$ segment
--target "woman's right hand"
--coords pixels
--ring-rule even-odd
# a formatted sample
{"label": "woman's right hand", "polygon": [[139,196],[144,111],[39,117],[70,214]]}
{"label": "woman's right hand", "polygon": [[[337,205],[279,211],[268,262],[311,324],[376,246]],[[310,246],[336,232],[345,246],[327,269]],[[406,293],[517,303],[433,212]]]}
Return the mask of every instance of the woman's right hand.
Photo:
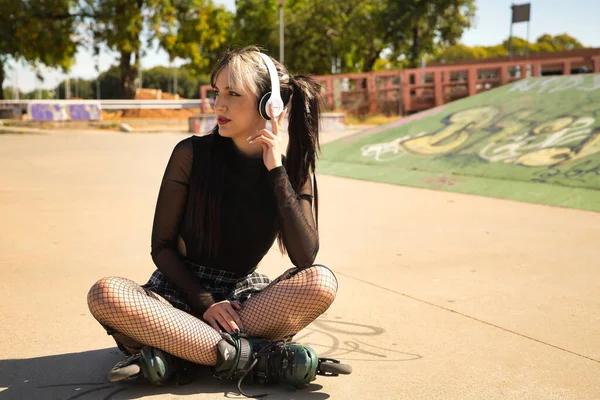
{"label": "woman's right hand", "polygon": [[203,319],[219,332],[223,330],[231,334],[243,329],[243,325],[239,316],[235,309],[239,310],[241,306],[238,301],[230,302],[226,300],[214,304],[210,306],[203,316]]}

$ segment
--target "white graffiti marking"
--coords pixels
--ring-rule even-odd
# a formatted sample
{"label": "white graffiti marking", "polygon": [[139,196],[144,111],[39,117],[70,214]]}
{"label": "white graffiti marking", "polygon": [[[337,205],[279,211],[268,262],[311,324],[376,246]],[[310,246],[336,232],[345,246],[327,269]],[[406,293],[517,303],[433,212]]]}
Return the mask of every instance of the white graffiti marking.
{"label": "white graffiti marking", "polygon": [[413,136],[407,135],[403,137],[395,139],[389,142],[366,145],[362,146],[360,150],[363,157],[373,157],[376,161],[385,162],[394,160],[408,153],[406,151],[400,144],[409,139],[423,136],[429,134],[426,132],[421,132]]}
{"label": "white graffiti marking", "polygon": [[589,91],[600,90],[600,74],[598,74],[594,76],[594,80],[593,85],[591,88],[579,88],[576,90],[585,91]]}
{"label": "white graffiti marking", "polygon": [[[491,143],[484,147],[479,153],[480,157],[490,162],[504,161],[506,163],[515,163],[523,154],[537,150],[552,148],[578,142],[588,137],[592,130],[590,126],[596,121],[592,118],[580,118],[568,127],[557,132],[551,133],[547,137],[535,135],[523,135],[515,136],[505,139],[514,142],[509,144],[501,145],[497,143]],[[541,137],[543,140],[539,141]]]}
{"label": "white graffiti marking", "polygon": [[586,77],[582,75],[577,75],[558,77],[552,77],[544,79],[532,78],[523,79],[514,83],[509,92],[517,91],[524,92],[529,92],[535,89],[538,89],[536,93],[545,93],[543,92],[553,93],[573,89],[581,91],[591,91],[600,90],[600,74],[594,75],[591,87],[583,87],[586,83]]}
{"label": "white graffiti marking", "polygon": [[561,81],[564,79],[557,77],[552,77],[542,80],[543,81],[538,81],[539,83],[540,89],[535,93],[543,93],[543,92],[548,90],[552,85],[558,82],[558,84],[557,88],[561,88]]}
{"label": "white graffiti marking", "polygon": [[381,162],[386,161],[390,161],[398,158],[406,154],[406,153],[399,144],[403,141],[409,138],[409,136],[404,137],[388,142],[366,145],[361,147],[361,153],[363,157],[374,157],[375,160]]}

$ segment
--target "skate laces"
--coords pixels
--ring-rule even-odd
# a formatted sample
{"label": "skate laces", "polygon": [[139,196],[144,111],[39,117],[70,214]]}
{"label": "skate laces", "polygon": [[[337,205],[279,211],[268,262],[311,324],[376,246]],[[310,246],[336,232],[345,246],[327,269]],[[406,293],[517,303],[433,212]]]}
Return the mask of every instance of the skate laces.
{"label": "skate laces", "polygon": [[[264,375],[265,383],[269,383],[273,377],[279,378],[282,374],[282,370],[274,363],[270,363],[271,357],[276,356],[279,350],[283,349],[281,352],[282,356],[282,360],[287,357],[287,353],[284,348],[285,342],[286,341],[280,340],[275,342],[271,342],[254,353],[254,359],[249,367],[241,371],[242,373],[238,381],[237,387],[239,391],[243,396],[253,398],[261,398],[269,395],[265,393],[251,396],[247,394],[242,390],[241,385],[244,380],[255,367],[260,360],[264,359],[265,371],[264,370],[265,376]],[[292,362],[287,361],[287,369],[292,368]]]}
{"label": "skate laces", "polygon": [[117,363],[113,368],[113,370],[125,367],[134,363],[134,362],[139,364],[140,354],[141,353],[134,353],[136,354],[131,354],[126,356],[126,358],[118,362]]}

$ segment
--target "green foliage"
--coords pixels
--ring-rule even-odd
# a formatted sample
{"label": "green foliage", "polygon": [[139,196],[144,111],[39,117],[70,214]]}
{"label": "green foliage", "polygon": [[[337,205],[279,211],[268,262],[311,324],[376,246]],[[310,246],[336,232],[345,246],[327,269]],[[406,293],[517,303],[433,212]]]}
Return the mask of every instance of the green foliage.
{"label": "green foliage", "polygon": [[333,61],[338,57],[342,56],[340,35],[342,31],[342,21],[347,16],[340,7],[348,0],[341,0],[334,2],[326,2],[314,0],[291,0],[285,4],[287,8],[285,27],[285,63],[292,72],[297,73],[331,74]]}
{"label": "green foliage", "polygon": [[85,12],[93,18],[89,20],[90,28],[97,49],[102,42],[110,49],[116,51],[120,54],[120,80],[121,96],[125,98],[133,98],[135,94],[136,81],[142,44],[141,37],[144,21],[144,7],[146,2],[142,0],[82,0],[82,6]]}
{"label": "green foliage", "polygon": [[539,45],[544,45],[549,46],[545,48],[551,48],[553,49],[548,51],[558,51],[580,49],[584,47],[578,40],[565,33],[554,36],[554,37],[548,34],[545,34],[539,37],[536,42]]}
{"label": "green foliage", "polygon": [[147,42],[149,46],[155,38],[161,47],[165,49],[172,61],[177,57],[191,60],[196,73],[205,71],[214,57],[215,51],[222,46],[227,37],[227,29],[232,17],[222,6],[217,7],[209,0],[82,0],[83,7],[91,17],[88,22],[97,48],[102,44],[121,54],[119,63],[121,98],[134,98],[136,87],[140,85],[137,81],[143,31],[147,27]]}
{"label": "green foliage", "polygon": [[167,53],[172,61],[177,57],[191,60],[190,66],[197,73],[206,72],[216,52],[225,44],[227,37],[227,31],[234,17],[222,7],[215,6],[211,1],[199,0],[148,0],[152,4],[153,14],[150,19],[151,33],[150,40],[156,38],[161,46]]}
{"label": "green foliage", "polygon": [[[118,65],[114,65],[104,72],[99,75],[97,79],[90,80],[78,79],[71,79],[70,83],[71,91],[71,98],[76,97],[86,99],[97,99],[98,95],[97,91],[99,82],[100,97],[103,99],[120,99],[120,71]],[[199,91],[200,85],[209,83],[209,76],[205,74],[197,75],[193,66],[189,64],[177,68],[177,94],[183,98],[196,99],[200,96]],[[157,66],[143,71],[142,75],[143,79],[143,87],[151,89],[159,89],[166,93],[173,93],[174,89],[174,73],[176,68],[172,68],[161,66]],[[59,98],[64,99],[66,95],[65,88],[67,82],[63,81],[54,89],[55,97],[50,93],[47,98]],[[23,98],[37,98],[37,90],[23,96]]]}
{"label": "green foliage", "polygon": [[[197,76],[192,72],[196,69],[189,64],[177,69],[177,94],[184,98],[192,99],[200,97],[199,89],[200,85],[210,83],[209,76],[205,74]],[[143,88],[159,89],[166,93],[173,93],[174,81],[174,74],[175,68],[170,68],[158,66],[143,72]]]}
{"label": "green foliage", "polygon": [[[232,28],[230,34],[230,43],[234,46],[240,46],[255,45],[261,47],[266,52],[272,55],[277,55],[279,52],[279,7],[276,0],[236,0],[236,12]],[[287,32],[288,26],[294,26],[294,16],[290,12],[292,5],[296,1],[289,1],[285,3],[285,20],[286,36]],[[289,45],[287,41],[287,36],[285,45]]]}
{"label": "green foliage", "polygon": [[[142,48],[156,43],[167,52],[171,61],[180,58],[189,62],[178,70],[178,94],[186,98],[198,98],[198,85],[208,80],[207,74],[225,46],[257,45],[276,58],[279,54],[279,0],[237,0],[235,16],[209,0],[2,0],[3,9],[0,15],[0,86],[5,76],[3,67],[9,59],[25,61],[37,66],[43,64],[68,70],[80,41],[79,37],[90,41],[97,53],[102,45],[120,54],[119,64],[98,77],[102,98],[133,98],[137,89]],[[423,56],[429,61],[448,62],[506,56],[508,49],[508,40],[495,46],[468,47],[458,43],[463,32],[471,26],[475,13],[475,0],[335,0],[285,0],[283,6],[285,17],[285,63],[293,73],[323,74],[380,70],[418,66]],[[512,54],[546,52],[582,48],[581,42],[566,34],[553,36],[544,34],[531,44],[516,36],[512,41]],[[173,92],[173,70],[158,66],[143,73],[144,87],[159,88],[166,92]],[[87,98],[96,98],[96,80],[70,87],[72,95]],[[64,99],[64,86],[59,86],[58,95]],[[80,28],[81,36],[75,36],[76,27]]]}
{"label": "green foliage", "polygon": [[[0,87],[1,89],[4,78],[4,68],[8,59],[30,62],[35,68],[41,64],[66,70],[71,66],[78,42],[73,37],[75,30],[76,17],[69,13],[75,4],[75,0],[2,0],[0,16]],[[0,90],[0,100],[4,91]]]}
{"label": "green foliage", "polygon": [[[317,74],[328,74],[334,72],[347,72],[371,68],[385,45],[379,34],[382,26],[380,22],[388,0],[340,0],[334,1],[312,0],[286,0],[284,4],[285,64],[293,72],[305,72]],[[279,7],[276,0],[238,0],[236,17],[232,31],[232,43],[237,46],[253,44],[258,45],[277,58],[279,54]]]}
{"label": "green foliage", "polygon": [[[108,70],[100,74],[97,78],[99,82],[100,96],[101,99],[121,99],[121,86],[120,71],[118,66],[111,66]],[[94,80],[92,87],[93,98],[97,99],[98,97],[96,80]]]}
{"label": "green foliage", "polygon": [[[509,47],[509,40],[507,39],[500,44],[495,46],[481,46],[469,47],[462,44],[458,44],[444,47],[440,46],[436,51],[433,57],[433,61],[450,63],[459,61],[503,57],[508,55]],[[524,55],[528,49],[529,53],[535,53],[552,52],[579,49],[584,47],[577,39],[565,34],[554,36],[547,34],[542,34],[534,43],[528,43],[525,39],[517,37],[512,37],[512,55]]]}
{"label": "green foliage", "polygon": [[[70,98],[94,99],[95,89],[95,81],[86,80],[79,78],[70,79]],[[62,99],[66,99],[66,82],[62,81],[54,90],[56,98]],[[38,92],[35,91],[31,93],[34,95]]]}
{"label": "green foliage", "polygon": [[[338,0],[334,1],[312,0],[286,0],[284,4],[285,18],[285,63],[291,71],[319,74],[372,70],[384,49],[392,49],[394,60],[402,56],[408,60],[407,64],[418,62],[423,54],[431,53],[437,44],[454,44],[470,25],[475,11],[474,0],[431,0],[426,2],[422,0]],[[238,0],[236,17],[232,37],[234,43],[239,45],[256,44],[263,46],[272,54],[278,54],[278,8],[276,0]]]}
{"label": "green foliage", "polygon": [[392,59],[397,59],[403,57],[407,60],[406,66],[415,67],[419,65],[422,56],[433,53],[438,46],[450,46],[456,44],[465,30],[471,26],[475,13],[475,0],[434,0],[430,1],[412,0],[400,2],[390,1],[387,15],[390,28],[389,37],[390,46],[393,52]]}
{"label": "green foliage", "polygon": [[[13,99],[16,97],[16,93],[14,88],[10,86],[6,86],[8,87],[3,88],[3,94],[4,98],[0,97],[0,99]],[[0,90],[0,94],[2,94],[2,90]]]}

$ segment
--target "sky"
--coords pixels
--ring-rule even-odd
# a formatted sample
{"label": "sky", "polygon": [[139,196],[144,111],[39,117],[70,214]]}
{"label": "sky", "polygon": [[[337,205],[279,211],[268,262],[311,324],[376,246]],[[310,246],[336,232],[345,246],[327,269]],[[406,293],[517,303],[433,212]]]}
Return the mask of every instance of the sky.
{"label": "sky", "polygon": [[[600,48],[600,30],[598,26],[598,16],[600,16],[600,0],[529,0],[531,4],[530,42],[546,32],[553,35],[566,33],[578,39],[584,46]],[[461,42],[468,46],[479,45],[483,46],[499,44],[509,36],[511,16],[510,4],[522,4],[529,1],[494,0],[476,0],[475,26],[464,33]],[[41,88],[54,89],[66,76],[63,72],[43,67],[40,72],[44,78],[43,82],[38,80],[33,69],[26,65],[11,63],[3,86],[13,86],[16,81],[21,91],[26,92]],[[69,74],[72,79],[76,78],[91,79],[97,75],[95,67],[96,61],[90,52],[81,48],[76,55],[76,61]],[[141,61],[143,70],[159,65],[170,65],[165,51],[153,48],[147,50]],[[99,66],[100,72],[106,71],[109,67],[117,62],[118,54],[106,52],[101,55]],[[513,24],[513,35],[525,38],[527,34],[527,22]],[[223,4],[227,9],[234,11],[234,0],[213,0],[219,4]],[[184,64],[185,60],[176,59],[174,65]]]}

